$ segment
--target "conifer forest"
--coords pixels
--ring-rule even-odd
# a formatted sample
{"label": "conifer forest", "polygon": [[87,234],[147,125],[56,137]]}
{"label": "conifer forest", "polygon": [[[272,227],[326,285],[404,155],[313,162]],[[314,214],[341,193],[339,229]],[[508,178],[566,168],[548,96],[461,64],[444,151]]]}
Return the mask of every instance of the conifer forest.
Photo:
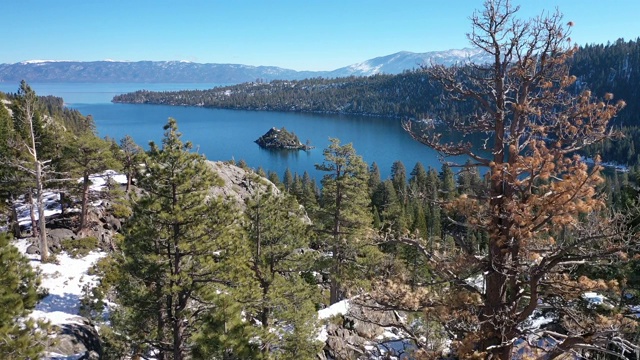
{"label": "conifer forest", "polygon": [[[60,355],[70,335],[85,347],[76,359],[225,359],[640,359],[640,150],[634,147],[640,131],[640,40],[576,46],[570,40],[571,26],[558,11],[527,20],[506,0],[488,1],[470,17],[469,42],[493,59],[486,64],[432,65],[397,75],[247,83],[208,90],[164,92],[139,91],[114,97],[115,102],[200,106],[216,108],[354,114],[388,117],[400,122],[414,140],[444,156],[440,168],[393,162],[390,178],[382,179],[377,162],[366,163],[353,145],[334,138],[322,152],[324,161],[314,166],[322,175],[317,182],[311,175],[249,167],[243,160],[207,159],[180,133],[180,119],[167,119],[162,140],[143,146],[128,136],[121,139],[99,138],[93,119],[65,106],[63,98],[37,95],[25,80],[14,92],[0,95],[0,359],[73,359]],[[41,285],[47,280],[46,267],[99,254],[83,276],[90,280],[78,296],[75,326],[35,317],[51,295]],[[54,311],[71,300],[61,294],[48,309]],[[99,190],[95,174],[106,174]],[[443,129],[457,136],[443,138]]]}

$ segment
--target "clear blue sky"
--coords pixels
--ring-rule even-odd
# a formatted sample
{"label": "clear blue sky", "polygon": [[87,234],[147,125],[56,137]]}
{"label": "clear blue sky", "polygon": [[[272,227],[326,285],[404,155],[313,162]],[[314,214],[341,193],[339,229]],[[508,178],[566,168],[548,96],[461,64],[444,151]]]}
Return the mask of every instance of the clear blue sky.
{"label": "clear blue sky", "polygon": [[[73,60],[88,61],[109,59],[134,61],[143,60],[186,60],[204,63],[231,63],[251,65],[270,65],[299,70],[331,70],[376,57],[401,51],[422,52],[462,48],[468,46],[465,35],[470,29],[468,17],[483,5],[481,0],[326,0],[322,1],[304,0],[14,0],[1,2],[2,33],[0,63],[12,63],[28,60]],[[514,0],[513,5],[521,4],[520,17],[528,18],[558,7],[568,21],[574,21],[572,38],[577,44],[614,42],[617,38],[634,39],[640,36],[640,0],[603,0]]]}

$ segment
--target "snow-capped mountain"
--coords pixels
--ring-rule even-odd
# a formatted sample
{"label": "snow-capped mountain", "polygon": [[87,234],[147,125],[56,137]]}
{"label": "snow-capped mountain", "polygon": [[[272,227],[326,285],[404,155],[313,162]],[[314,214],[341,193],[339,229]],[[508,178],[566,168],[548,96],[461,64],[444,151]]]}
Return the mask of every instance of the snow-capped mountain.
{"label": "snow-capped mountain", "polygon": [[433,64],[445,65],[447,66],[469,62],[476,63],[485,63],[490,61],[490,57],[479,49],[465,48],[458,50],[436,51],[423,53],[401,52],[368,60],[342,68],[330,72],[331,77],[338,77],[354,75],[357,76],[368,76],[381,73],[388,74],[399,74],[406,70],[416,69]]}
{"label": "snow-capped mountain", "polygon": [[254,81],[258,79],[265,81],[276,80],[297,80],[313,77],[369,76],[381,73],[396,74],[431,64],[453,65],[468,62],[482,63],[488,61],[487,56],[479,50],[467,48],[465,49],[421,53],[401,52],[368,60],[331,71],[298,71],[271,66],[252,66],[237,64],[206,64],[183,61],[140,61],[134,62],[109,60],[88,62],[49,60],[31,60],[13,64],[0,64],[0,82],[18,82],[23,79],[29,82],[106,82],[119,83],[123,82],[158,83],[210,83],[231,84]]}

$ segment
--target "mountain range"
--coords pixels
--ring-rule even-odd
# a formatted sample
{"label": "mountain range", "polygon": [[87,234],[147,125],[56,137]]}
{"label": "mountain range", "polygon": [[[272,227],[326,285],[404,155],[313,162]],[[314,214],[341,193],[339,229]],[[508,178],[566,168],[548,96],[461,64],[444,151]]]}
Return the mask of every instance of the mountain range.
{"label": "mountain range", "polygon": [[401,52],[368,60],[331,71],[299,71],[271,66],[254,66],[235,64],[198,63],[183,61],[143,61],[131,62],[106,60],[89,62],[34,60],[11,64],[0,64],[0,82],[18,82],[22,80],[29,82],[106,82],[119,83],[123,82],[134,83],[206,83],[229,84],[260,80],[264,81],[279,80],[297,80],[315,77],[330,78],[352,76],[368,76],[382,73],[387,74],[399,74],[406,70],[412,70],[424,65],[435,64],[450,65],[466,62],[480,63],[488,61],[487,55],[476,49],[464,48],[466,49],[429,52],[423,53]]}

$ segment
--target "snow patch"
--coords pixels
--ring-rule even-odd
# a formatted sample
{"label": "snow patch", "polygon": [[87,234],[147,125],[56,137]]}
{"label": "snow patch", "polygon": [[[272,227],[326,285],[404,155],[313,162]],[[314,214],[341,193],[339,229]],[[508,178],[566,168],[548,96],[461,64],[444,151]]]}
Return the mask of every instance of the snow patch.
{"label": "snow patch", "polygon": [[[118,173],[113,170],[107,170],[98,174],[94,174],[89,177],[90,183],[91,181],[90,190],[97,192],[104,190],[109,180],[110,179],[114,181],[119,184],[126,184],[127,182],[126,175]],[[82,183],[82,178],[77,181]]]}
{"label": "snow patch", "polygon": [[39,302],[30,317],[47,320],[54,324],[76,323],[80,308],[80,300],[84,294],[85,286],[89,289],[95,287],[98,281],[97,277],[87,274],[90,267],[100,259],[106,256],[107,252],[91,252],[83,258],[73,258],[64,252],[56,255],[57,263],[41,263],[37,254],[26,254],[26,250],[30,243],[23,238],[13,243],[25,256],[31,260],[31,265],[40,272],[42,279],[41,287],[49,294]]}
{"label": "snow patch", "polygon": [[350,306],[349,300],[342,300],[324,309],[318,310],[318,318],[321,320],[330,318],[334,316],[347,314]]}
{"label": "snow patch", "polygon": [[[335,316],[347,314],[350,306],[349,300],[345,299],[334,304],[324,309],[318,310],[318,318],[321,320],[325,320]],[[326,342],[328,338],[327,326],[323,325],[320,330],[319,334],[317,335],[316,339],[322,342]]]}

